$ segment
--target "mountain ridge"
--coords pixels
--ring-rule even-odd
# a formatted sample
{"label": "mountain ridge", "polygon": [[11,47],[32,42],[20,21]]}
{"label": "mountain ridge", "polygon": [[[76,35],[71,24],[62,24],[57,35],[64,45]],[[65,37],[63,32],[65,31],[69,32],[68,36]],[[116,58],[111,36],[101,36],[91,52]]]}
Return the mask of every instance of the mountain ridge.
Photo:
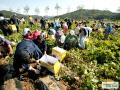
{"label": "mountain ridge", "polygon": [[[117,20],[115,19],[120,20],[120,13],[114,13],[110,11],[106,10],[98,10],[92,9],[94,10],[84,9],[81,9],[71,12],[61,15],[57,16],[46,16],[48,17],[52,18],[50,17],[59,18],[57,17],[62,18],[63,18],[63,19],[67,17],[73,19],[113,19]],[[28,15],[20,14],[18,13],[5,10],[1,10],[0,13],[4,13],[2,14],[6,17],[10,17],[15,14],[19,17],[24,17],[31,16],[35,18],[40,18],[43,16],[33,15]]]}

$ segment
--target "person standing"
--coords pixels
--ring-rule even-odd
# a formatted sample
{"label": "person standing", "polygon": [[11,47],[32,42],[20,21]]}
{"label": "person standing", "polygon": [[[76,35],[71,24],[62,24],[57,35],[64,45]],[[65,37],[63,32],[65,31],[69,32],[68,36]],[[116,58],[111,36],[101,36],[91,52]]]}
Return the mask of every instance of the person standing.
{"label": "person standing", "polygon": [[46,22],[44,18],[41,18],[40,22],[41,26],[41,29],[45,30],[45,28]]}
{"label": "person standing", "polygon": [[89,37],[91,32],[92,32],[92,28],[88,27],[84,27],[80,29],[79,40],[79,44],[78,45],[81,49],[85,49],[86,45],[85,47],[85,42],[88,37]]}
{"label": "person standing", "polygon": [[107,23],[105,29],[105,39],[108,39],[108,37],[111,33],[113,29],[112,25],[110,24],[112,23]]}
{"label": "person standing", "polygon": [[15,24],[17,29],[17,32],[19,32],[19,21],[15,13],[11,18],[10,20],[11,24]]}

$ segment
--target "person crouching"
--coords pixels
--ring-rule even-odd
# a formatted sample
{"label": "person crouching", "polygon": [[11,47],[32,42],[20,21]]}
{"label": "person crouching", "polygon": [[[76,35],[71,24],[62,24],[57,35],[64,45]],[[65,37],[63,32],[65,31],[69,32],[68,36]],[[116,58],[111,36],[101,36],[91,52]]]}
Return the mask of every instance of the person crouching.
{"label": "person crouching", "polygon": [[[21,72],[20,71],[21,68],[23,68],[27,71],[29,71],[29,70],[34,72],[35,73],[39,73],[39,71],[38,70],[33,68],[30,64],[30,62],[31,64],[34,58],[36,63],[37,61],[37,60],[41,58],[43,54],[42,53],[41,51],[35,43],[34,45],[34,42],[28,38],[27,39],[25,38],[19,43],[17,44],[19,45],[17,45],[14,57],[13,66],[15,70],[15,76],[19,76]],[[27,35],[30,31],[28,29],[26,32],[24,31],[25,32],[23,36]]]}
{"label": "person crouching", "polygon": [[42,38],[42,35],[40,35],[36,38],[38,39],[33,40],[33,41],[39,48],[43,54],[46,54],[47,48],[47,44],[43,36]]}

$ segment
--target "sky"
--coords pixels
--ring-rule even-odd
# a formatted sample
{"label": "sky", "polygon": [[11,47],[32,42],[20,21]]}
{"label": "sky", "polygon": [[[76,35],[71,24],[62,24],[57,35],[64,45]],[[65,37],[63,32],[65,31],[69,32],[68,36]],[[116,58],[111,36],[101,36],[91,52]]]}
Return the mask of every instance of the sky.
{"label": "sky", "polygon": [[[35,12],[35,8],[39,8],[40,11],[38,15],[44,16],[45,15],[53,16],[57,15],[57,11],[55,10],[55,6],[57,3],[60,7],[60,8],[58,12],[59,15],[64,14],[68,12],[71,12],[77,10],[77,7],[80,6],[84,8],[85,9],[92,9],[105,10],[109,10],[113,12],[117,12],[118,7],[120,7],[120,0],[0,0],[0,10],[10,10],[17,11],[18,8],[19,10],[19,12],[23,14],[25,14],[24,9],[25,6],[28,6],[30,9],[28,13],[29,15],[33,15],[37,14]],[[49,7],[49,11],[47,12],[46,13],[45,8],[48,6]]]}

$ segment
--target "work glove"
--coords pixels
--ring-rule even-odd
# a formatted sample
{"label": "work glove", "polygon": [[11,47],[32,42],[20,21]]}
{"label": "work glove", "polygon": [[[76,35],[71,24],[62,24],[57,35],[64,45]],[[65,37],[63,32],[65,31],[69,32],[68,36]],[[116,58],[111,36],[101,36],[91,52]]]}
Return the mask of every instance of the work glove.
{"label": "work glove", "polygon": [[40,71],[36,69],[34,70],[35,74],[40,74]]}

